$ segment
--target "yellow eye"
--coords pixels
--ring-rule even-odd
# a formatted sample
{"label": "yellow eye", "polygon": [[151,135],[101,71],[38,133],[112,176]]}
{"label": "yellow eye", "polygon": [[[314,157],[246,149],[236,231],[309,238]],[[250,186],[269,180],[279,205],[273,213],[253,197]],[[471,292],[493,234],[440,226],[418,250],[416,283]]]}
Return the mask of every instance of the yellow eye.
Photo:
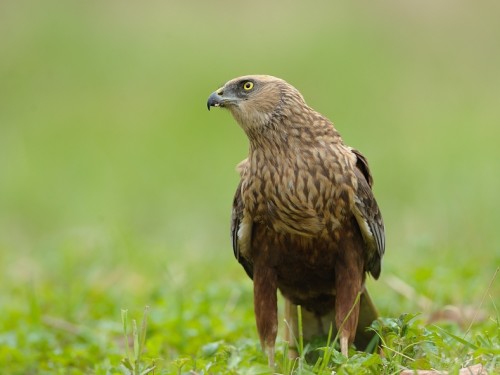
{"label": "yellow eye", "polygon": [[254,85],[253,83],[254,82],[248,81],[243,84],[243,86],[244,90],[248,91],[252,89]]}

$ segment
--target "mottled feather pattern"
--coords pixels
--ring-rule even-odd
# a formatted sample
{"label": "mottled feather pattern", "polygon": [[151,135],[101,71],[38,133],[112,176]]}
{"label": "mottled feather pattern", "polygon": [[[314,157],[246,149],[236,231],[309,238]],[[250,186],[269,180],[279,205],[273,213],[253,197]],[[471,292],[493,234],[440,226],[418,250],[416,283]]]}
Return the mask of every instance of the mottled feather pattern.
{"label": "mottled feather pattern", "polygon": [[[231,232],[235,255],[249,276],[254,278],[254,304],[259,335],[272,363],[277,322],[275,293],[278,288],[287,300],[288,306],[301,305],[321,321],[332,314],[337,328],[346,318],[359,292],[363,294],[361,311],[357,305],[344,325],[340,336],[342,351],[347,356],[347,344],[353,342],[356,336],[358,345],[366,345],[366,335],[357,327],[359,311],[363,312],[363,325],[375,319],[376,312],[364,288],[365,273],[370,272],[375,278],[379,278],[381,261],[385,249],[383,220],[371,189],[373,182],[366,158],[358,151],[345,145],[340,135],[330,121],[307,105],[299,91],[281,79],[269,76],[245,76],[230,81],[209,99],[229,109],[249,139],[249,156],[237,166],[241,179],[234,199]],[[250,81],[252,89],[247,92],[242,87]]]}

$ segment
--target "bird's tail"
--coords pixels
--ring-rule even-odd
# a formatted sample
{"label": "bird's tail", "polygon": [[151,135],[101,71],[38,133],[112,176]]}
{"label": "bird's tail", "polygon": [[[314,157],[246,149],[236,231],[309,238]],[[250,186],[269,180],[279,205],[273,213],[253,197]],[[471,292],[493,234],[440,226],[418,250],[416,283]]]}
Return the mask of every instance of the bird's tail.
{"label": "bird's tail", "polygon": [[366,288],[360,297],[360,306],[358,324],[354,341],[355,346],[359,350],[366,350],[375,335],[375,333],[371,330],[366,329],[371,326],[372,322],[378,318],[378,313],[373,302]]}

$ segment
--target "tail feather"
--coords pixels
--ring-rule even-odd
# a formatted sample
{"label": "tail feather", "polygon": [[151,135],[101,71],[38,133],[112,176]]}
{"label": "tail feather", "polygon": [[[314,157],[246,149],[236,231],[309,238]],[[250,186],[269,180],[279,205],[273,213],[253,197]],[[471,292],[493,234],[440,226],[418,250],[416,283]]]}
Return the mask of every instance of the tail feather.
{"label": "tail feather", "polygon": [[354,341],[355,346],[359,350],[366,350],[369,344],[375,335],[373,331],[367,329],[372,323],[372,322],[378,318],[378,313],[373,303],[373,302],[366,289],[365,289],[360,298],[360,307],[358,324]]}

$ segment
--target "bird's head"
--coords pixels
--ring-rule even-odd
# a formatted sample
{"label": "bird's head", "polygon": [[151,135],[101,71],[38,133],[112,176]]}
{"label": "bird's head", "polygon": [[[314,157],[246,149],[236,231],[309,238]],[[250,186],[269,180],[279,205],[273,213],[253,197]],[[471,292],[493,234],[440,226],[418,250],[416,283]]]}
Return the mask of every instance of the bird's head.
{"label": "bird's head", "polygon": [[285,113],[290,105],[303,103],[303,99],[300,93],[292,86],[283,80],[272,76],[264,75],[250,75],[236,78],[229,81],[210,95],[207,102],[208,110],[212,107],[222,107],[228,109],[236,120],[245,131],[255,130],[265,126],[274,118]]}

